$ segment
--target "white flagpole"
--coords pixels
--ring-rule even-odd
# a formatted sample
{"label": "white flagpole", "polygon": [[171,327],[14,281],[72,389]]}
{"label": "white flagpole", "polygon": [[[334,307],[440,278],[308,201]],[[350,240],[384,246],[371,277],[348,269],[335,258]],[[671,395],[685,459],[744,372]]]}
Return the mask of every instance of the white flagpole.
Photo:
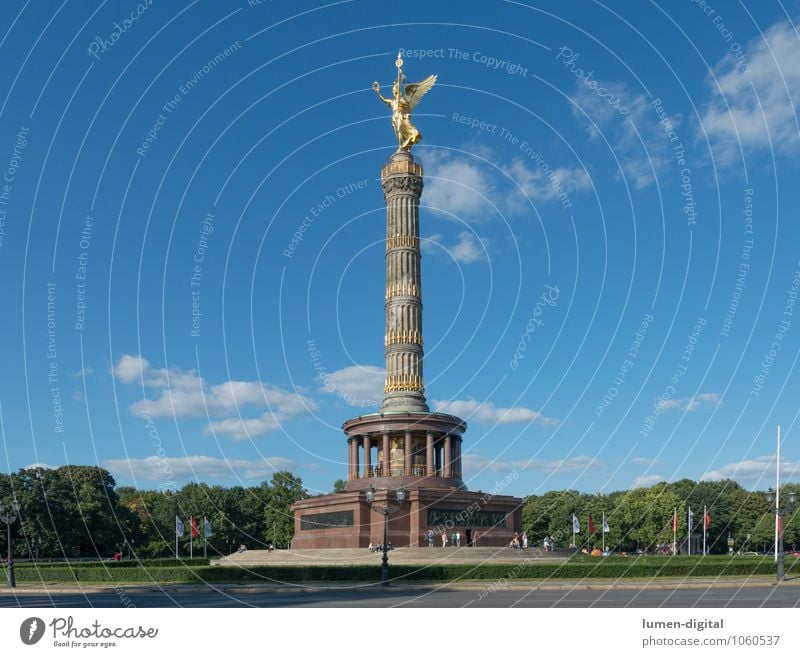
{"label": "white flagpole", "polygon": [[703,555],[706,556],[706,523],[707,511],[707,507],[704,503],[703,529]]}
{"label": "white flagpole", "polygon": [[691,555],[691,546],[692,524],[692,518],[691,509],[692,508],[688,507],[687,522],[687,526],[688,538],[687,542],[688,546],[687,547],[687,551],[688,555]]}
{"label": "white flagpole", "polygon": [[781,434],[780,425],[777,426],[777,441],[776,464],[776,481],[775,504],[775,553],[774,558],[777,563],[778,557],[778,541],[780,540],[779,531],[779,514],[780,504],[779,500],[780,496],[780,458]]}
{"label": "white flagpole", "polygon": [[673,555],[674,557],[677,553],[676,535],[677,529],[677,508],[674,509],[673,522]]}
{"label": "white flagpole", "polygon": [[189,533],[190,543],[190,561],[193,557],[193,531],[194,521],[193,517],[190,517],[190,529]]}
{"label": "white flagpole", "polygon": [[175,526],[175,551],[176,559],[180,558],[179,557],[179,543],[178,532],[177,517],[176,515]]}
{"label": "white flagpole", "polygon": [[605,553],[605,532],[606,534],[605,527],[606,527],[605,514],[603,510],[602,519],[601,531],[602,535],[602,548],[603,556]]}

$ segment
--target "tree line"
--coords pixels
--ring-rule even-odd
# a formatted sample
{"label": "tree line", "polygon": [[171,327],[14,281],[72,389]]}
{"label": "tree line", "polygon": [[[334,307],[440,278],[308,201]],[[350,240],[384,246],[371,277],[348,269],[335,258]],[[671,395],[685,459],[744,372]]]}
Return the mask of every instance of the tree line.
{"label": "tree line", "polygon": [[[20,503],[19,519],[11,526],[14,558],[108,558],[117,551],[141,558],[167,557],[175,553],[175,516],[185,521],[186,533],[179,543],[182,556],[189,555],[189,541],[193,540],[194,555],[202,554],[204,517],[209,520],[213,533],[207,544],[209,556],[226,555],[243,543],[248,549],[263,549],[270,543],[279,548],[288,548],[295,528],[290,508],[295,501],[309,497],[300,477],[285,471],[275,472],[270,480],[251,487],[189,483],[177,490],[142,490],[117,484],[108,470],[95,466],[64,466],[56,469],[31,468],[0,476],[0,500],[8,508],[13,497]],[[760,491],[747,491],[732,480],[713,482],[685,480],[606,494],[589,494],[571,490],[554,491],[524,498],[523,528],[534,545],[548,535],[563,547],[572,541],[572,514],[580,519],[581,533],[576,536],[578,546],[599,546],[602,541],[601,519],[604,512],[609,531],[605,534],[605,546],[614,550],[656,552],[660,546],[672,546],[672,514],[678,509],[678,545],[686,539],[688,506],[694,510],[695,535],[702,533],[703,509],[707,505],[710,518],[707,540],[709,553],[727,553],[729,537],[734,539],[737,551],[767,551],[774,546],[774,510]],[[790,549],[800,544],[800,513],[784,517],[785,545]],[[190,539],[190,517],[197,517],[200,537]],[[6,555],[6,532],[0,532],[0,550]],[[781,490],[784,495],[791,490],[800,493],[800,485],[792,484]],[[593,515],[594,535],[588,535],[588,515]],[[339,492],[345,483],[339,479],[332,489]]]}
{"label": "tree line", "polygon": [[[732,480],[712,482],[685,480],[606,494],[587,494],[572,490],[548,492],[540,496],[527,496],[523,510],[523,524],[530,540],[537,542],[550,535],[562,546],[572,542],[572,515],[579,517],[581,531],[576,537],[577,546],[599,547],[603,541],[601,519],[604,512],[609,531],[605,535],[605,546],[615,551],[641,551],[655,554],[660,548],[671,548],[673,541],[673,517],[676,510],[678,518],[676,538],[679,548],[686,541],[688,532],[688,508],[694,513],[693,535],[697,544],[703,532],[703,509],[707,507],[710,521],[707,531],[707,551],[712,554],[728,553],[729,539],[734,541],[735,551],[768,551],[775,547],[775,505],[767,502],[763,491],[748,491]],[[785,515],[783,522],[785,547],[795,549],[800,543],[800,513]],[[781,489],[782,496],[791,491],[800,492],[800,484],[789,484]],[[594,534],[588,534],[588,515],[593,517]]]}

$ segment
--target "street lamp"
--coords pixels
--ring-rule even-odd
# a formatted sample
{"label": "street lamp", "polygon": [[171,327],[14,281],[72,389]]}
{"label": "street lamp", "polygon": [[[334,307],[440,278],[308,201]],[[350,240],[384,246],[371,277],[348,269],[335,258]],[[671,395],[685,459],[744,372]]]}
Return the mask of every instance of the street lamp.
{"label": "street lamp", "polygon": [[[375,510],[384,516],[384,534],[382,550],[381,586],[389,586],[388,553],[388,549],[387,545],[388,539],[388,518],[391,509],[388,504],[389,496],[389,491],[387,488],[387,501],[381,506],[374,506],[375,498],[375,488],[370,484],[365,493],[367,502],[373,510]],[[406,491],[402,486],[395,491],[395,494],[398,504],[402,505],[405,499]]]}
{"label": "street lamp", "polygon": [[19,502],[14,498],[11,503],[11,509],[7,512],[5,505],[0,502],[0,520],[7,525],[7,546],[8,550],[7,567],[7,577],[10,588],[16,587],[13,565],[11,537],[11,525],[17,518],[20,508]]}
{"label": "street lamp", "polygon": [[794,506],[797,500],[797,496],[795,492],[789,492],[787,503],[782,507],[779,505],[778,496],[774,493],[771,487],[765,494],[765,499],[769,505],[775,500],[775,509],[778,520],[777,553],[777,581],[780,582],[785,579],[784,556],[783,536],[784,536],[783,518],[784,514],[791,514]]}

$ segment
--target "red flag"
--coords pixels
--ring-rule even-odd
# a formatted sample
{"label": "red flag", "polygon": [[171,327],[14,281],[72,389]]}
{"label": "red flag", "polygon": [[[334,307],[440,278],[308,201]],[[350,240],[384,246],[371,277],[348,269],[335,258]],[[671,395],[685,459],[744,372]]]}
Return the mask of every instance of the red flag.
{"label": "red flag", "polygon": [[678,516],[677,511],[676,509],[673,516],[672,527],[672,531],[676,533],[678,526]]}
{"label": "red flag", "polygon": [[197,520],[195,517],[191,517],[191,534],[192,538],[199,536],[199,534]]}
{"label": "red flag", "polygon": [[710,525],[710,516],[706,509],[704,519],[704,526],[707,531]]}
{"label": "red flag", "polygon": [[590,535],[595,533],[595,529],[593,524],[593,520],[591,515],[589,515],[588,518],[588,532]]}

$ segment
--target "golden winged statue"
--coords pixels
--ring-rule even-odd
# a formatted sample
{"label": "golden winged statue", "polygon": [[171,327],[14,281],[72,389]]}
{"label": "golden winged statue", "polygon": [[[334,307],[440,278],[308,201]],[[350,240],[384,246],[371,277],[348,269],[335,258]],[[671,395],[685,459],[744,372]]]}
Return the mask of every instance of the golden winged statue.
{"label": "golden winged statue", "polygon": [[401,95],[401,85],[406,79],[402,69],[403,61],[399,53],[396,61],[397,77],[393,84],[393,98],[385,98],[380,91],[380,86],[377,81],[373,82],[372,87],[376,92],[380,100],[392,109],[392,125],[398,141],[400,151],[409,151],[413,145],[421,141],[422,136],[419,130],[412,125],[410,118],[411,113],[423,97],[434,85],[437,79],[437,75],[431,75],[420,82],[406,84]]}

